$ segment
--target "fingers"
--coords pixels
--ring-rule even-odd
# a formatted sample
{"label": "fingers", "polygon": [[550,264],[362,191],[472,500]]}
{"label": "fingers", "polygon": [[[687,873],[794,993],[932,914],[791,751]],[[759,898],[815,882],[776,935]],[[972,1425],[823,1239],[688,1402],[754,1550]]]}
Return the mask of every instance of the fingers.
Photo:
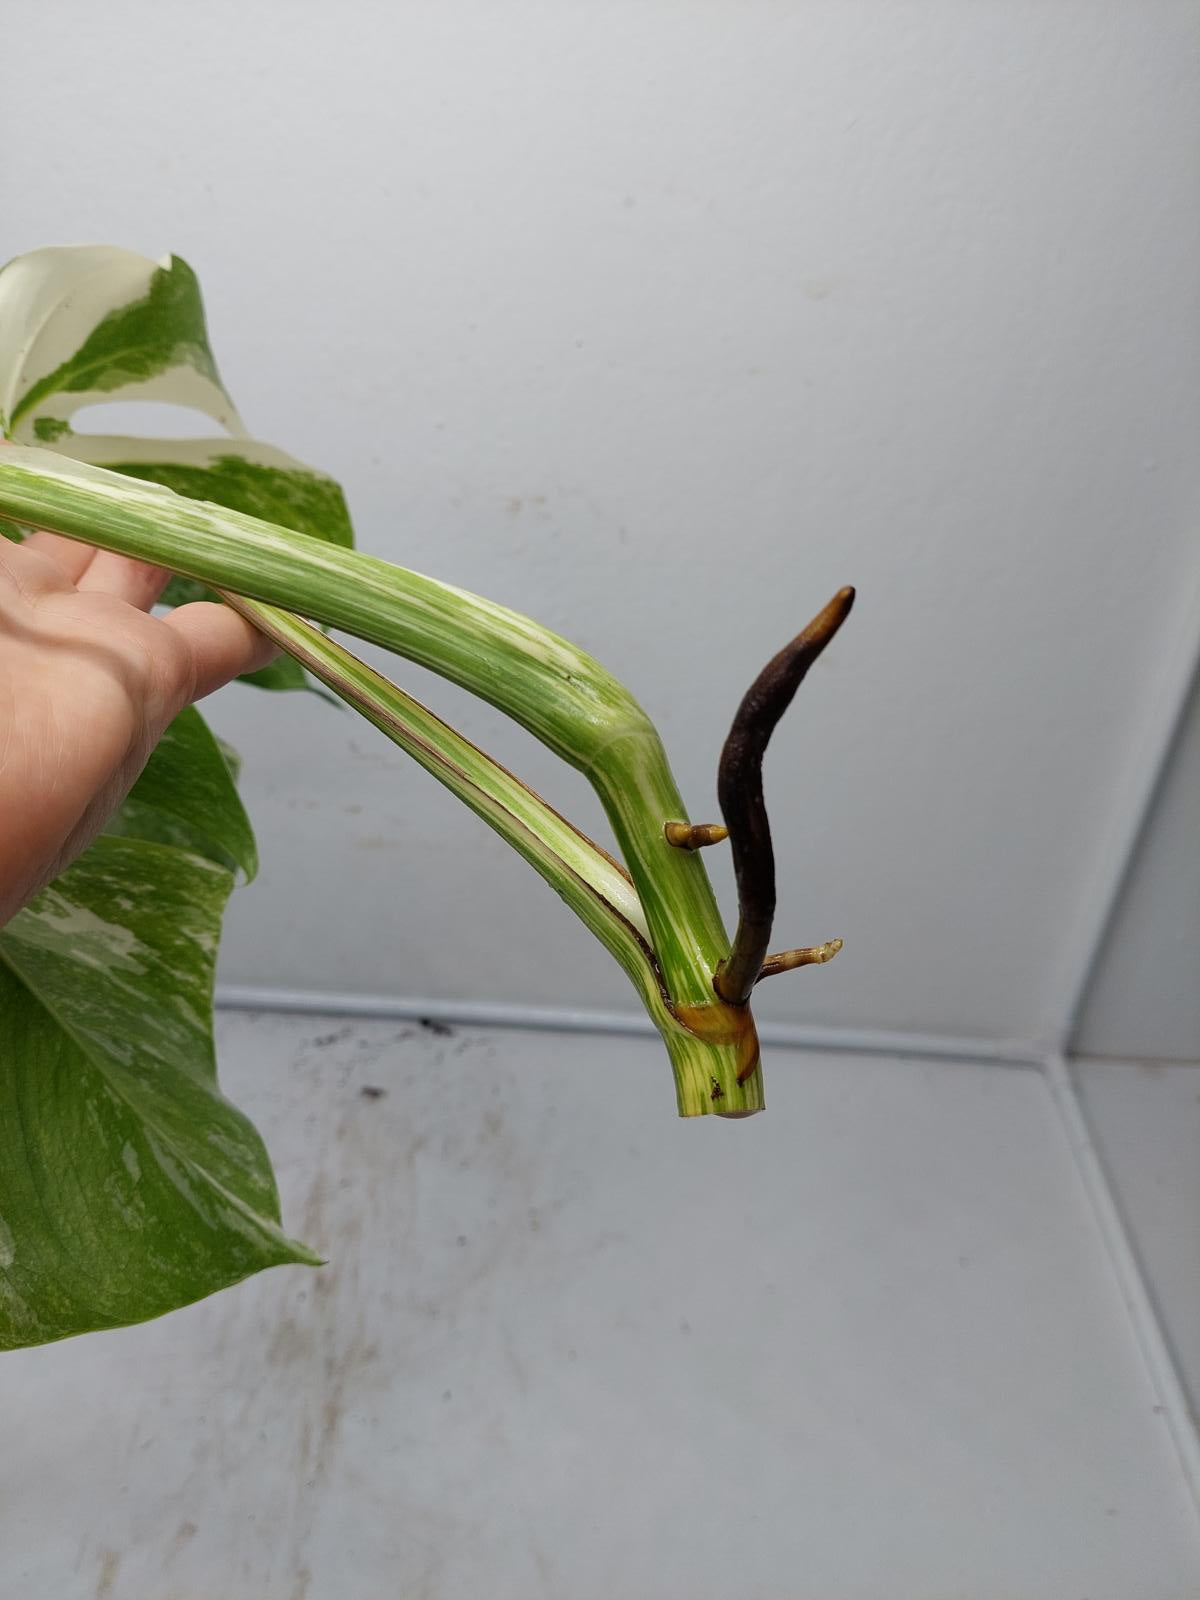
{"label": "fingers", "polygon": [[193,700],[203,698],[241,673],[256,670],[268,664],[277,655],[276,646],[229,607],[216,602],[198,601],[178,607],[162,620],[164,625],[176,631],[188,645],[194,668]]}
{"label": "fingers", "polygon": [[73,585],[50,555],[34,545],[32,538],[19,544],[0,537],[0,571],[27,604],[36,605],[47,596],[72,592]]}
{"label": "fingers", "polygon": [[110,594],[142,610],[149,610],[165,588],[170,576],[165,569],[105,551],[98,551],[89,545],[40,529],[24,542],[23,547],[51,560],[62,573],[66,581],[77,586],[81,592],[100,592]]}
{"label": "fingers", "polygon": [[79,592],[100,592],[113,595],[141,610],[149,610],[167,585],[170,575],[165,569],[105,551],[96,551],[77,581]]}
{"label": "fingers", "polygon": [[77,584],[97,554],[92,546],[50,532],[38,530],[24,541],[23,548],[37,552],[54,562],[69,583]]}

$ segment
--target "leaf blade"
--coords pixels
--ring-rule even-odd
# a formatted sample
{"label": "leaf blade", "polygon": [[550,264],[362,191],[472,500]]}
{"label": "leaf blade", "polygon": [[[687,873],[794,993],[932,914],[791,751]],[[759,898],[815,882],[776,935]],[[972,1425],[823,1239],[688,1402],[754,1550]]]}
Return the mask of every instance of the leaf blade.
{"label": "leaf blade", "polygon": [[104,837],[0,932],[0,1254],[0,1350],[141,1321],[227,1286],[267,1266],[318,1259],[282,1232],[275,1183],[261,1138],[218,1088],[211,1037],[211,994],[217,931],[232,876],[213,862],[145,840]]}
{"label": "leaf blade", "polygon": [[240,798],[229,762],[198,710],[190,705],[176,716],[156,746],[124,803],[107,823],[104,834],[155,840],[198,854],[252,880],[258,869],[257,849],[251,823]]}
{"label": "leaf blade", "polygon": [[[59,454],[297,530],[346,548],[354,546],[353,531],[340,485],[270,444],[250,439],[216,368],[197,276],[183,259],[172,255],[159,262],[110,246],[51,247],[19,256],[0,269],[0,428],[15,441],[50,446]],[[152,400],[202,411],[228,431],[228,438],[171,439],[74,434],[70,422],[79,409],[98,400]],[[292,665],[277,664],[240,678],[262,689],[322,691]],[[160,602],[168,606],[214,597],[203,584],[175,577]]]}
{"label": "leaf blade", "polygon": [[109,246],[50,247],[18,257],[0,270],[0,371],[4,373],[5,425],[14,437],[49,442],[81,407],[100,400],[163,399],[201,411],[237,435],[246,430],[220,380],[208,341],[198,282],[189,264],[172,255],[157,263],[134,253]]}

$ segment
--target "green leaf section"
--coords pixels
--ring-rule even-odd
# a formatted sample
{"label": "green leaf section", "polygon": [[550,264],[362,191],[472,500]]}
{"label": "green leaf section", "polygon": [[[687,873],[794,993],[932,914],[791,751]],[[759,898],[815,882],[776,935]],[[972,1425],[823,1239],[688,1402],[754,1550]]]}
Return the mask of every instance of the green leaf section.
{"label": "green leaf section", "polygon": [[209,586],[195,580],[177,575],[172,575],[159,600],[159,604],[168,609],[185,604],[201,601],[212,601],[218,597]]}
{"label": "green leaf section", "polygon": [[286,691],[302,689],[322,694],[310,681],[301,667],[290,657],[282,656],[262,669],[241,675],[240,681],[251,683],[255,686],[275,691]]}
{"label": "green leaf section", "polygon": [[0,932],[0,1287],[0,1349],[10,1349],[152,1318],[274,1265],[318,1260],[281,1231],[277,1192],[262,1141],[246,1118],[223,1098],[217,1084],[211,1035],[213,967],[220,920],[233,877],[217,863],[145,839],[104,837]]}
{"label": "green leaf section", "polygon": [[[284,468],[242,458],[228,449],[201,465],[137,460],[105,462],[109,469],[141,480],[159,483],[188,498],[210,502],[290,528],[347,548],[353,546],[354,537],[341,488],[331,479],[298,466]],[[177,441],[185,449],[192,441]]]}
{"label": "green leaf section", "polygon": [[257,852],[251,824],[238,794],[227,758],[196,708],[189,706],[176,717],[156,747],[123,805],[106,826],[105,834],[153,840],[197,854],[232,871],[240,870],[248,881],[257,873]]}
{"label": "green leaf section", "polygon": [[154,271],[146,296],[109,312],[65,361],[32,385],[14,409],[9,425],[15,432],[22,417],[50,395],[62,393],[108,393],[153,379],[175,367],[189,367],[218,385],[220,381],[208,343],[199,284],[189,264],[175,256]]}
{"label": "green leaf section", "polygon": [[35,419],[33,425],[34,436],[38,442],[51,444],[72,432],[70,423],[63,419],[44,416]]}

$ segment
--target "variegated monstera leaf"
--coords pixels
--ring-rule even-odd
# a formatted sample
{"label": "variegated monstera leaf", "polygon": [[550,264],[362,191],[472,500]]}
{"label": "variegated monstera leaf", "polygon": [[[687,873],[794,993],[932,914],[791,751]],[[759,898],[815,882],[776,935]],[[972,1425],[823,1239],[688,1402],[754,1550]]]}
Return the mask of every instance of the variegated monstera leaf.
{"label": "variegated monstera leaf", "polygon": [[[137,478],[159,482],[191,498],[210,501],[348,547],[354,542],[343,494],[337,483],[277,448],[250,437],[221,379],[210,347],[198,281],[188,263],[171,255],[159,263],[111,246],[50,247],[16,258],[0,270],[0,428],[13,443],[45,445],[64,455]],[[228,437],[152,438],[74,432],[71,422],[84,407],[122,402],[155,402],[199,412],[227,431]],[[246,678],[260,687],[278,689],[310,687],[304,672],[292,658],[286,656]],[[175,579],[163,599],[167,605],[202,598],[207,591],[191,580]]]}
{"label": "variegated monstera leaf", "polygon": [[[218,1089],[212,1037],[212,988],[222,912],[238,871],[249,878],[257,867],[252,830],[237,795],[231,761],[193,707],[176,719],[104,836],[0,932],[0,1350],[142,1320],[199,1298],[270,1265],[317,1259],[282,1232],[274,1177],[261,1138]],[[348,546],[353,541],[342,492],[331,479],[249,436],[216,370],[195,274],[177,257],[158,263],[110,246],[37,250],[0,269],[0,429],[14,443],[33,444]],[[202,412],[226,430],[228,437],[150,439],[75,433],[71,422],[83,406],[120,401],[157,401]],[[266,687],[293,688],[307,683],[299,665],[287,657],[253,678]],[[177,579],[164,599],[177,604],[204,591]]]}

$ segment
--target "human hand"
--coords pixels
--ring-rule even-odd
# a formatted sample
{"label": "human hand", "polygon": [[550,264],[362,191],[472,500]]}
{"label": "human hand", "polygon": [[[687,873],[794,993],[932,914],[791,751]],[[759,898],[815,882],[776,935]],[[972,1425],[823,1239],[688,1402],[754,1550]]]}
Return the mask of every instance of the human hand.
{"label": "human hand", "polygon": [[261,668],[273,658],[276,648],[231,608],[215,602],[191,602],[158,619],[148,614],[169,578],[164,570],[40,531],[19,545],[0,536],[0,926],[85,849],[126,795],[171,719],[188,703],[207,695],[240,673]]}

